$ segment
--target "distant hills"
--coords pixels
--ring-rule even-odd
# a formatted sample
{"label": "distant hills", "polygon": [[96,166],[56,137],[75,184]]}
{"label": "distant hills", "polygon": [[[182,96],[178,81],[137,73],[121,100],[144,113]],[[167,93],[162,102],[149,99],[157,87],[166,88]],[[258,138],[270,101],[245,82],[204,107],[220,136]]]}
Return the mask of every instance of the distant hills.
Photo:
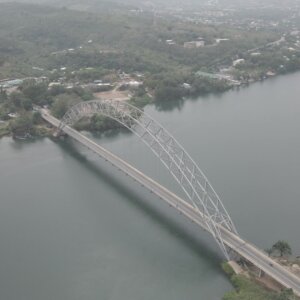
{"label": "distant hills", "polygon": [[[282,5],[282,0],[262,0],[264,1],[256,0],[186,0],[184,2],[181,0],[153,0],[149,1],[131,0],[17,0],[19,1],[11,0],[0,0],[0,3],[9,2],[30,3],[51,5],[59,7],[65,6],[70,8],[83,10],[98,9],[119,9],[131,7],[137,7],[146,9],[150,9],[162,7],[166,8],[170,7],[175,8],[173,7],[187,8],[194,7],[196,8],[203,5],[217,5],[223,8],[237,7],[241,8],[245,7],[261,5],[262,6],[267,6],[274,5],[278,6]],[[295,5],[300,1],[294,0],[285,0],[285,5]]]}

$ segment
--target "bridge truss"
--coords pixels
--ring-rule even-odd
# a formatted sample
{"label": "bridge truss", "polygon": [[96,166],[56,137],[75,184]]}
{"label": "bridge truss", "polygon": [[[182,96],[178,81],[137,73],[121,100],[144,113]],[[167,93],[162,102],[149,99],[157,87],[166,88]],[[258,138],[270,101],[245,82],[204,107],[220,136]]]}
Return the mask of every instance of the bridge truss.
{"label": "bridge truss", "polygon": [[91,101],[81,102],[75,105],[68,110],[62,119],[58,130],[61,130],[66,126],[71,126],[84,117],[91,116],[98,114],[108,117],[118,122],[127,128],[136,135],[148,146],[170,173],[180,186],[187,196],[187,202],[192,205],[199,214],[206,225],[206,229],[210,232],[222,251],[226,258],[229,259],[229,254],[222,237],[220,225],[233,233],[237,234],[237,231],[229,215],[219,197],[206,177],[194,161],[185,150],[167,130],[160,124],[148,115],[138,108],[124,101],[108,100],[93,100]]}

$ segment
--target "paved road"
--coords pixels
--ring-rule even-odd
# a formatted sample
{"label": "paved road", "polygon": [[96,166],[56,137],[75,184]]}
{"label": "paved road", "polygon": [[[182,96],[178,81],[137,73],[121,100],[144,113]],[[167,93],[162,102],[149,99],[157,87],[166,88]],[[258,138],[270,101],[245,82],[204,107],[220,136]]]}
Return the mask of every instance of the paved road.
{"label": "paved road", "polygon": [[[205,217],[191,205],[176,195],[126,162],[117,156],[106,150],[91,140],[69,126],[64,126],[63,131],[68,135],[94,152],[135,180],[155,194],[160,198],[179,211],[193,222],[201,226],[204,230],[209,231],[204,221]],[[225,244],[252,263],[285,287],[288,288],[292,288],[295,294],[300,296],[300,278],[295,275],[282,266],[271,259],[264,252],[245,240],[239,236],[230,232],[222,226],[219,226]],[[59,120],[50,115],[47,110],[41,109],[40,111],[43,118],[57,128],[59,125]]]}

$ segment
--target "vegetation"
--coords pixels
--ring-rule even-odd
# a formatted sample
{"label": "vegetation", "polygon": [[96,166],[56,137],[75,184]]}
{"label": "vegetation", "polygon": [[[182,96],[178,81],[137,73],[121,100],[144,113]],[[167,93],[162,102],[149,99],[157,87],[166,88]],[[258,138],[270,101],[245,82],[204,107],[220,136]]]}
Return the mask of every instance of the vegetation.
{"label": "vegetation", "polygon": [[[4,121],[9,119],[8,114],[15,113],[20,117],[31,111],[34,105],[49,106],[55,116],[61,117],[69,107],[75,103],[92,99],[94,90],[85,88],[85,85],[98,81],[114,84],[121,79],[120,75],[126,73],[138,81],[138,74],[142,77],[143,87],[133,92],[131,103],[141,107],[150,102],[154,102],[162,109],[167,101],[177,102],[184,97],[194,97],[201,94],[223,92],[231,86],[227,80],[212,76],[196,75],[200,69],[205,74],[217,73],[224,67],[230,67],[230,76],[242,82],[247,82],[265,78],[267,71],[282,73],[300,69],[300,51],[291,52],[291,48],[276,46],[272,47],[266,46],[282,37],[282,31],[264,29],[256,30],[230,25],[211,25],[179,20],[171,17],[153,19],[153,14],[145,11],[137,14],[130,13],[129,8],[114,4],[112,9],[108,9],[109,3],[102,3],[99,7],[92,1],[99,8],[96,13],[32,4],[10,3],[0,3],[0,79],[11,78],[27,78],[18,89],[7,94],[0,89],[0,119]],[[95,130],[116,126],[112,121],[98,117],[87,125],[86,121],[81,123],[79,128],[89,126]],[[185,48],[185,43],[199,39],[205,40],[205,46],[197,48]],[[14,120],[12,126],[2,125],[1,133],[12,131],[19,121]],[[244,63],[231,67],[235,59],[244,59]],[[249,49],[259,49],[260,55],[253,55]],[[286,35],[286,43],[294,44],[293,39]],[[112,87],[96,87],[94,88],[106,90]],[[37,82],[34,78],[45,78]],[[49,83],[56,84],[48,88]],[[76,2],[69,1],[70,6]],[[24,124],[22,119],[19,124]]]}
{"label": "vegetation", "polygon": [[287,242],[283,240],[279,240],[279,241],[275,243],[272,247],[273,252],[279,252],[281,258],[284,255],[291,255],[292,253],[291,247],[290,246]]}
{"label": "vegetation", "polygon": [[[99,10],[98,14],[74,11],[67,9],[58,9],[40,5],[5,3],[1,5],[0,16],[0,63],[0,73],[2,78],[24,76],[51,75],[48,73],[56,68],[59,77],[61,67],[66,67],[65,76],[85,81],[97,79],[119,69],[128,73],[139,71],[151,75],[156,75],[164,72],[171,73],[181,70],[192,74],[201,69],[214,72],[216,64],[231,63],[234,58],[242,58],[247,55],[246,50],[259,47],[280,38],[279,33],[274,31],[252,31],[225,26],[218,26],[180,22],[171,18],[160,18],[154,24],[152,14],[145,13],[141,15],[129,15],[127,10],[103,14]],[[283,62],[276,58],[283,54],[276,51],[267,57],[252,57],[251,66],[265,65],[269,68],[278,67]],[[202,37],[206,42],[206,47],[191,49],[184,48],[184,43],[198,38]],[[229,40],[215,45],[215,38],[225,38]],[[165,40],[172,40],[175,44],[169,45]],[[294,67],[296,61],[288,63]],[[92,67],[94,70],[85,70]],[[50,74],[55,77],[55,72]]]}
{"label": "vegetation", "polygon": [[121,128],[122,126],[117,122],[109,118],[105,117],[104,116],[95,114],[90,118],[85,118],[83,119],[74,126],[78,130],[88,130],[96,132],[100,132],[107,131],[107,130]]}
{"label": "vegetation", "polygon": [[34,105],[45,105],[50,106],[54,115],[60,118],[70,106],[81,101],[90,100],[92,97],[91,93],[79,87],[66,90],[65,88],[55,86],[55,87],[49,89],[46,83],[37,83],[34,81],[30,80],[28,81],[24,81],[20,87],[8,95],[3,90],[0,94],[0,119],[6,121],[6,122],[0,124],[0,136],[11,134],[14,136],[35,135],[40,133],[44,134],[46,131],[36,130],[42,121],[38,113],[33,111],[32,109]]}
{"label": "vegetation", "polygon": [[252,280],[245,277],[241,275],[234,275],[230,278],[235,288],[235,290],[228,293],[223,297],[223,300],[248,300],[252,299],[259,300],[292,300],[293,294],[292,290],[288,290],[284,289],[280,294],[268,291],[256,283]]}
{"label": "vegetation", "polygon": [[283,257],[284,255],[288,256],[292,254],[291,246],[290,246],[288,242],[283,240],[279,240],[270,248],[265,249],[265,252],[270,256],[274,254],[275,253],[279,253],[280,257]]}
{"label": "vegetation", "polygon": [[247,278],[242,275],[235,275],[232,269],[228,264],[229,263],[225,263],[221,265],[223,269],[230,278],[232,283],[234,286],[235,290],[229,292],[224,295],[223,300],[265,300],[293,300],[294,298],[292,290],[288,289],[284,289],[279,293],[272,292],[265,289],[252,279]]}
{"label": "vegetation", "polygon": [[200,94],[204,94],[214,92],[223,92],[229,88],[228,84],[224,81],[219,81],[205,77],[194,75],[189,72],[174,72],[172,73],[162,73],[155,75],[151,76],[146,82],[146,84],[150,89],[154,91],[154,96],[157,101],[171,101],[180,98],[184,96],[195,96]]}
{"label": "vegetation", "polygon": [[231,277],[232,276],[234,275],[234,271],[233,269],[228,262],[223,262],[221,266],[223,270],[227,275]]}
{"label": "vegetation", "polygon": [[9,134],[10,132],[9,127],[8,129],[7,125],[0,125],[0,138]]}
{"label": "vegetation", "polygon": [[32,134],[33,126],[33,114],[29,113],[24,113],[17,118],[11,121],[9,125],[11,132],[16,136],[28,134]]}
{"label": "vegetation", "polygon": [[52,105],[51,111],[54,116],[60,119],[67,112],[68,108],[75,104],[80,102],[82,100],[77,96],[75,95],[61,94],[57,96],[56,96],[54,101]]}

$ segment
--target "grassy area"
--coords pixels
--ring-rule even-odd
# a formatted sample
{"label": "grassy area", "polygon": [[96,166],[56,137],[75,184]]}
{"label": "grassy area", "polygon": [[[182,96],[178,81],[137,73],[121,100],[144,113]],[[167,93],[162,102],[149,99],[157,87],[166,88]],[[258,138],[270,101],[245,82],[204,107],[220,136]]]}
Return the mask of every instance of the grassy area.
{"label": "grassy area", "polygon": [[254,279],[248,278],[243,275],[236,275],[231,267],[228,263],[223,263],[222,267],[225,273],[229,276],[232,283],[234,287],[234,290],[229,292],[224,295],[223,300],[284,300],[295,299],[293,295],[290,290],[284,290],[280,293],[272,292],[261,286],[256,282],[255,283]]}

